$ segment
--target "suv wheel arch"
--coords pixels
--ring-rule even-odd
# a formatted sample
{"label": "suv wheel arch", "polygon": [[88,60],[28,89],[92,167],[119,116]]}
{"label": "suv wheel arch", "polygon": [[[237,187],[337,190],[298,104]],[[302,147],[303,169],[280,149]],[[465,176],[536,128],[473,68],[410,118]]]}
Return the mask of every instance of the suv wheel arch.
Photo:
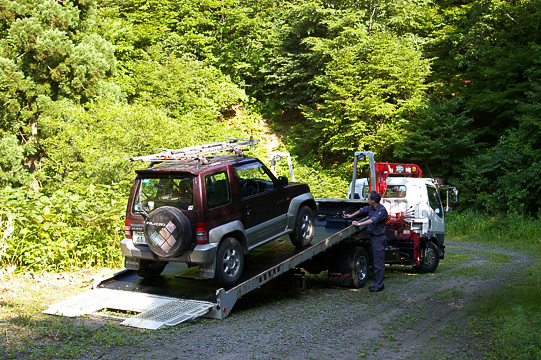
{"label": "suv wheel arch", "polygon": [[297,217],[300,210],[303,206],[308,206],[316,215],[317,209],[315,201],[311,193],[306,193],[296,197],[291,200],[287,214],[287,230],[291,232],[295,229],[295,226],[297,221]]}

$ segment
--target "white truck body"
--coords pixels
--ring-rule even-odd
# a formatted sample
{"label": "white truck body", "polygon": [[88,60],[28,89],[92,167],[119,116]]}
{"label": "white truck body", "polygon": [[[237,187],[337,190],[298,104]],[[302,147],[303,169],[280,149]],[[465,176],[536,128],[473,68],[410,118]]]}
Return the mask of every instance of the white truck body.
{"label": "white truck body", "polygon": [[[427,234],[435,236],[443,236],[445,230],[444,211],[442,202],[440,197],[437,183],[434,179],[428,178],[392,177],[387,177],[387,190],[382,197],[382,203],[385,207],[389,215],[395,216],[395,214],[403,212],[408,214],[408,218],[412,229],[419,232],[424,237],[432,237]],[[355,193],[356,197],[366,202],[369,191],[368,178],[364,178],[355,180]],[[347,197],[350,198],[350,192]]]}

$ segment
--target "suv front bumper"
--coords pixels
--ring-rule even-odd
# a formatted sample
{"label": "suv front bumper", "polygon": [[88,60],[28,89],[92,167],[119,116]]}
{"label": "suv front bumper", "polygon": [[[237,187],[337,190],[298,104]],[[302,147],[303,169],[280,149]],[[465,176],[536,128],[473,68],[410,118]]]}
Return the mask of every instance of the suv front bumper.
{"label": "suv front bumper", "polygon": [[135,246],[132,240],[126,238],[120,242],[122,253],[126,257],[149,260],[160,261],[182,262],[192,264],[213,264],[215,260],[218,244],[214,243],[199,245],[180,256],[169,258],[160,257],[151,251],[148,246]]}

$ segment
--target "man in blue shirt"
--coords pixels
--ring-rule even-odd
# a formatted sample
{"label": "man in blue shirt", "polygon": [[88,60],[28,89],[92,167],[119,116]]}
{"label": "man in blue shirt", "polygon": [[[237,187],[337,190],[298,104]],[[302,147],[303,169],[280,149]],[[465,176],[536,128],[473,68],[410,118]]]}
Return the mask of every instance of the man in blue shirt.
{"label": "man in blue shirt", "polygon": [[380,203],[381,199],[381,195],[374,191],[369,192],[368,200],[369,206],[364,207],[353,213],[345,215],[346,218],[350,218],[357,215],[368,214],[369,218],[363,221],[353,221],[352,224],[358,226],[368,225],[367,231],[370,236],[370,247],[373,261],[374,277],[374,286],[369,287],[370,292],[378,292],[384,290],[385,252],[385,240],[386,222],[388,218],[388,213],[384,206]]}

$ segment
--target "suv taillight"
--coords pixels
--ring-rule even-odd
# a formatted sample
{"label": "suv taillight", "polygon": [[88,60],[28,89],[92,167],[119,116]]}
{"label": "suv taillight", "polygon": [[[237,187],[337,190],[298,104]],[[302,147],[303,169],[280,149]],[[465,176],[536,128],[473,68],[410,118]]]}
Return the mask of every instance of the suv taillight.
{"label": "suv taillight", "polygon": [[208,244],[209,241],[207,227],[205,223],[196,223],[196,240],[197,244]]}
{"label": "suv taillight", "polygon": [[131,239],[132,239],[131,222],[131,220],[127,218],[126,217],[125,224],[125,234],[126,238]]}

